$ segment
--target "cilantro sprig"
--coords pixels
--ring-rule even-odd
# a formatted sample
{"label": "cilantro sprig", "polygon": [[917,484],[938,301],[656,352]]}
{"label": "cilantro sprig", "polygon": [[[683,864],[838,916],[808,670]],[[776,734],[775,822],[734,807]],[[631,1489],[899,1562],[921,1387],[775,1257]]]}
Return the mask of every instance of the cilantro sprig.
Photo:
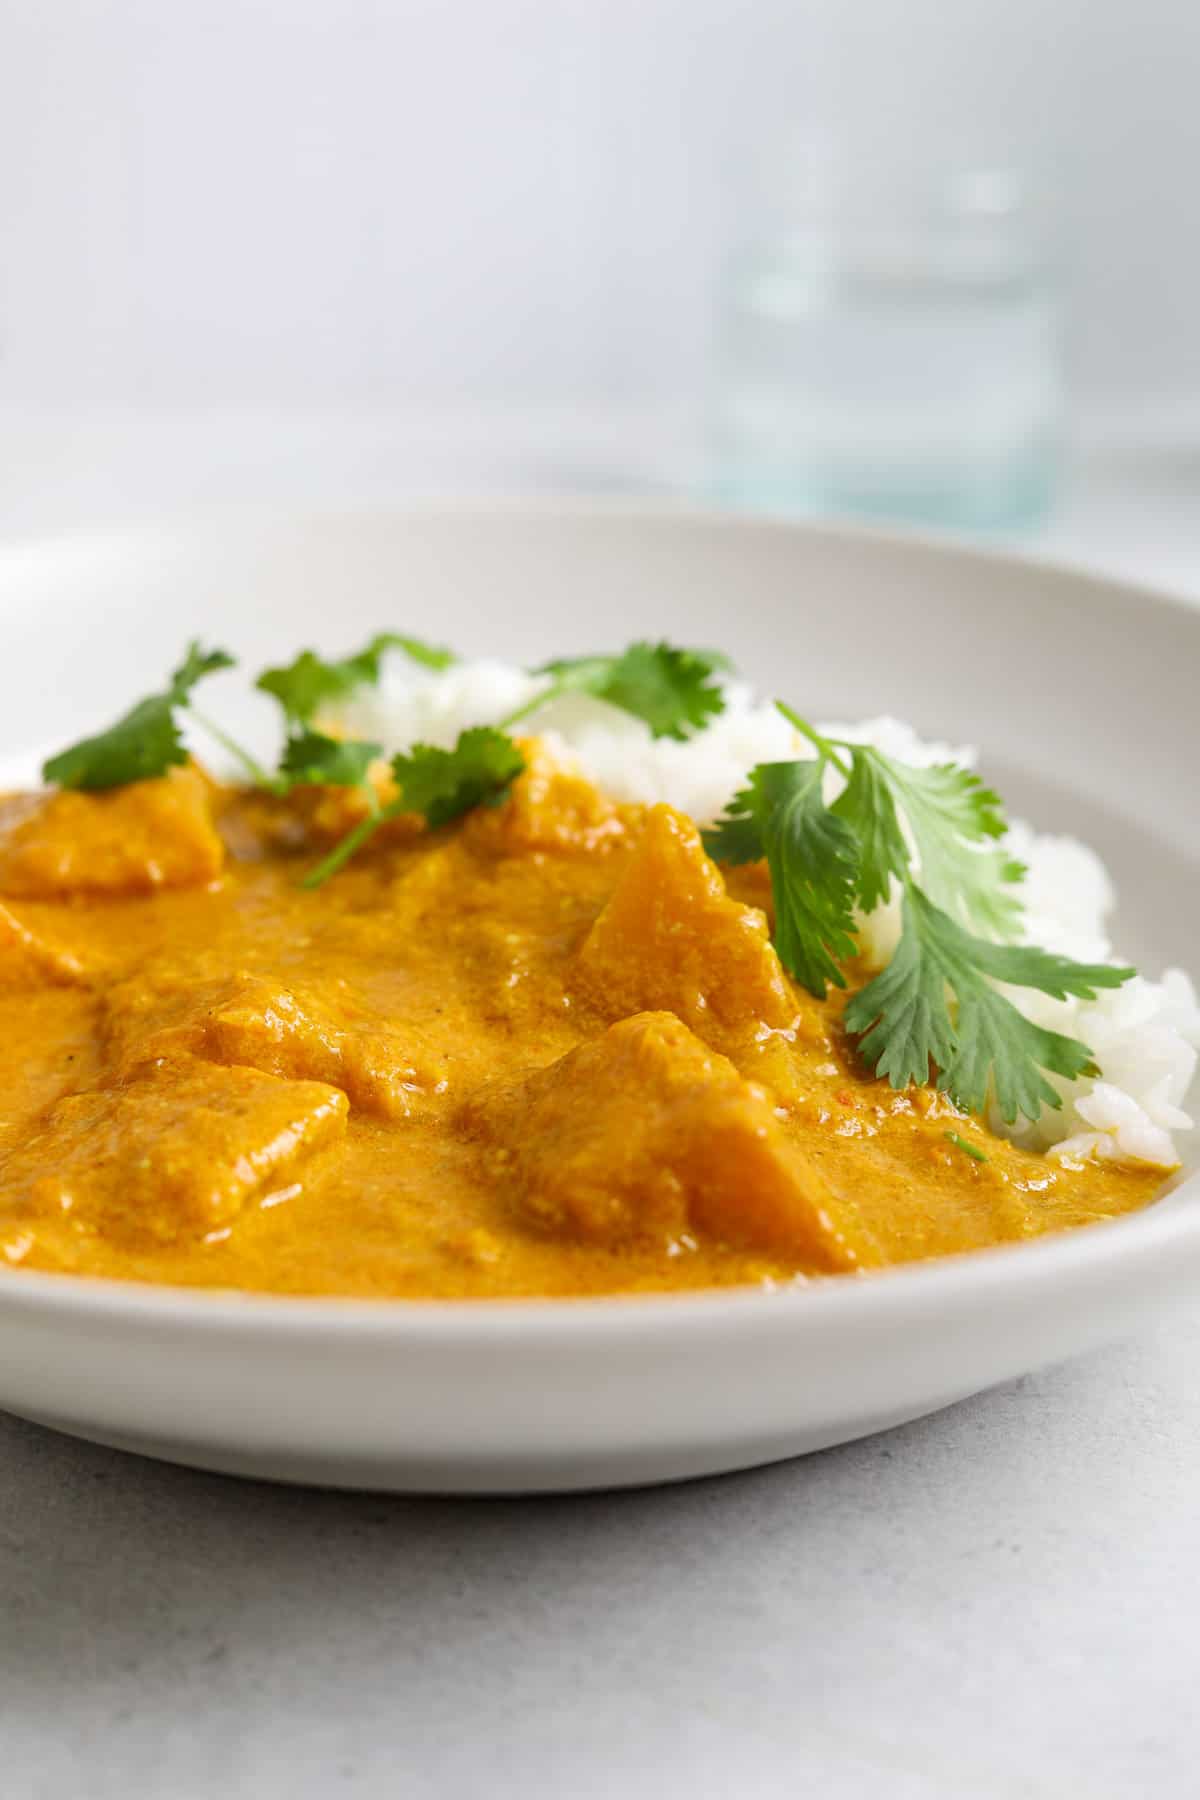
{"label": "cilantro sprig", "polygon": [[325,659],[309,648],[300,652],[290,664],[265,669],[258,677],[254,686],[278,700],[290,726],[307,726],[321,709],[347,696],[355,688],[378,683],[382,657],[387,650],[399,649],[411,660],[432,671],[442,672],[458,660],[453,652],[404,633],[385,632],[374,635],[362,650],[339,659]]}
{"label": "cilantro sprig", "polygon": [[324,659],[311,650],[302,651],[290,664],[263,671],[255,685],[278,700],[284,712],[286,735],[277,770],[272,774],[219,725],[195,709],[191,692],[206,675],[236,665],[230,653],[192,642],[163,690],[138,702],[105,731],[77,742],[43,763],[43,778],[49,783],[85,791],[100,791],[159,776],[188,759],[178,718],[185,711],[237,761],[252,783],[278,796],[303,783],[358,787],[374,802],[368,768],[383,753],[379,744],[331,736],[311,723],[318,710],[364,684],[378,682],[383,653],[395,648],[426,668],[441,672],[456,661],[454,653],[407,634],[387,632],[374,635],[362,650],[337,660]]}
{"label": "cilantro sprig", "polygon": [[360,789],[372,814],[378,809],[369,769],[384,754],[379,743],[330,735],[312,723],[317,713],[361,687],[378,683],[384,653],[399,648],[408,658],[433,671],[443,671],[457,660],[454,653],[407,634],[386,632],[374,635],[361,650],[338,659],[325,659],[309,648],[300,652],[290,664],[268,668],[259,675],[254,686],[276,700],[283,711],[286,735],[277,773],[261,783],[280,796],[301,785],[326,785]]}
{"label": "cilantro sprig", "polygon": [[[497,805],[524,767],[524,760],[509,733],[512,727],[555,699],[572,693],[601,698],[646,722],[654,736],[684,740],[724,708],[724,695],[714,675],[731,667],[722,653],[640,642],[616,656],[591,656],[547,662],[530,672],[547,678],[547,686],[495,725],[463,731],[451,751],[418,744],[392,760],[391,770],[399,791],[397,800],[360,821],[305,879],[305,885],[318,886],[347,863],[386,819],[405,813],[418,814],[435,828],[482,804]],[[292,718],[308,718],[344,691],[347,673],[358,668],[361,658],[313,668],[312,653],[306,653],[287,669],[268,671],[257,684],[276,695]],[[449,664],[429,661],[430,656],[452,660],[448,652],[431,652],[424,646],[418,659],[440,668]],[[388,639],[413,654],[411,640]]]}
{"label": "cilantro sprig", "polygon": [[929,1082],[933,1065],[936,1084],[969,1112],[982,1108],[992,1085],[1001,1116],[1010,1123],[1020,1114],[1035,1120],[1045,1106],[1061,1108],[1063,1098],[1046,1077],[1049,1072],[1070,1080],[1101,1072],[1090,1049],[1078,1040],[1044,1029],[1025,1017],[993,983],[1034,989],[1058,998],[1094,999],[1098,990],[1117,987],[1132,976],[1134,970],[1079,963],[1032,947],[996,944],[968,933],[909,880],[904,887],[902,936],[889,964],[850,1000],[844,1016],[847,1029],[859,1037],[859,1051],[871,1067],[897,1088]]}
{"label": "cilantro sprig", "polygon": [[647,723],[653,736],[683,740],[703,727],[724,708],[724,695],[714,677],[732,667],[723,653],[638,641],[616,656],[588,656],[550,661],[531,670],[532,675],[547,677],[549,685],[501,722],[507,729],[555,700],[571,694],[585,694],[608,702]]}
{"label": "cilantro sprig", "polygon": [[80,740],[43,763],[42,779],[59,787],[95,792],[165,775],[171,767],[186,763],[188,756],[178,722],[179,713],[190,707],[192,691],[207,675],[234,666],[234,658],[222,649],[204,649],[199,642],[193,641],[163,690],[136,703],[104,731]]}
{"label": "cilantro sprig", "polygon": [[[868,746],[826,737],[780,702],[780,711],[814,748],[811,759],[757,765],[716,826],[703,835],[714,858],[734,865],[766,857],[771,878],[777,949],[786,968],[818,998],[847,981],[841,965],[856,953],[859,918],[901,889],[903,929],[891,962],[850,1000],[843,1018],[867,1064],[897,1088],[932,1080],[966,1110],[979,1110],[992,1089],[1002,1116],[1009,1122],[1063,1104],[1050,1074],[1070,1080],[1099,1072],[1092,1052],[1077,1040],[1041,1028],[1021,1014],[995,983],[1088,999],[1131,978],[1133,969],[1079,963],[1006,940],[1019,933],[1022,866],[995,844],[1006,828],[1000,800],[975,774],[952,763],[918,770]],[[834,767],[845,785],[831,806],[825,802],[825,775]]]}
{"label": "cilantro sprig", "polygon": [[505,798],[514,780],[524,771],[525,760],[515,742],[497,727],[474,727],[460,733],[452,750],[419,744],[393,757],[390,767],[397,789],[397,797],[385,807],[379,807],[357,824],[303,880],[304,887],[316,888],[345,865],[385,821],[404,814],[420,815],[435,830],[480,805],[494,807]]}

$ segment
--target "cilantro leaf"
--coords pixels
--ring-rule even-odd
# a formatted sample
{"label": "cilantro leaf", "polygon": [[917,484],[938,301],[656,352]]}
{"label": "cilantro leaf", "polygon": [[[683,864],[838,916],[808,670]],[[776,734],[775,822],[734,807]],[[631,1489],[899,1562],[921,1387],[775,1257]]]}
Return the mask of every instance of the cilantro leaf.
{"label": "cilantro leaf", "polygon": [[701,835],[705,850],[717,862],[731,866],[738,866],[763,859],[766,853],[759,811],[759,796],[753,786],[756,769],[751,771],[751,787],[740,791],[729,801],[725,813],[714,826],[703,829]]}
{"label": "cilantro leaf", "polygon": [[167,696],[152,696],[138,703],[104,732],[81,740],[45,762],[41,771],[45,782],[83,791],[102,791],[139,780],[162,776],[170,767],[187,762],[187,753],[175,720],[172,702]]}
{"label": "cilantro leaf", "polygon": [[288,739],[280,763],[281,774],[290,785],[366,786],[370,765],[383,754],[379,744],[363,740],[337,739],[313,730],[307,730]]}
{"label": "cilantro leaf", "polygon": [[677,648],[664,643],[637,642],[617,656],[588,656],[547,662],[531,672],[549,677],[551,685],[502,722],[508,727],[552,700],[573,693],[584,693],[618,707],[648,724],[653,736],[686,739],[724,709],[724,694],[712,677],[731,666],[720,652]]}
{"label": "cilantro leaf", "polygon": [[511,738],[493,727],[477,727],[462,731],[451,751],[419,744],[393,758],[391,768],[400,793],[395,810],[421,814],[432,828],[440,827],[479,805],[497,806],[525,765],[523,756]]}
{"label": "cilantro leaf", "polygon": [[404,813],[417,813],[434,829],[481,805],[497,806],[526,765],[515,742],[497,727],[475,727],[462,732],[450,751],[419,743],[392,758],[391,769],[399,791],[395,800],[356,825],[304,879],[304,887],[317,887],[347,863],[383,822]]}
{"label": "cilantro leaf", "polygon": [[721,861],[744,862],[765,855],[770,868],[775,915],[775,944],[785,968],[813,994],[823,999],[830,981],[841,988],[847,984],[838,962],[854,956],[853,909],[858,879],[859,847],[852,828],[824,804],[824,757],[805,761],[759,764],[752,770],[749,787],[735,796],[724,819],[703,836],[706,848]]}
{"label": "cilantro leaf", "polygon": [[1004,834],[1006,826],[999,797],[972,771],[951,763],[922,768],[899,762],[870,746],[844,744],[852,759],[851,779],[833,809],[855,826],[863,846],[864,879],[860,902],[866,912],[887,896],[891,875],[903,881],[911,871],[911,855],[897,816],[898,806],[910,830],[920,864],[920,887],[935,903],[960,916],[964,924],[1000,937],[1012,937],[1019,926],[1021,905],[1009,886],[1020,881],[1025,869],[1004,852],[981,847]]}
{"label": "cilantro leaf", "polygon": [[1002,1118],[1011,1123],[1020,1113],[1035,1120],[1044,1106],[1061,1107],[1061,1097],[1042,1071],[1070,1079],[1099,1072],[1091,1051],[1079,1041],[1047,1030],[1027,1019],[991,982],[1034,988],[1060,999],[1069,994],[1091,1000],[1098,989],[1118,987],[1134,973],[1130,969],[1081,964],[1031,947],[990,943],[969,933],[911,883],[905,893],[901,939],[889,964],[849,1002],[844,1016],[847,1029],[859,1037],[859,1051],[871,1067],[895,1087],[929,1083],[933,1065],[937,1085],[968,1111],[980,1110],[992,1083]]}
{"label": "cilantro leaf", "polygon": [[177,704],[186,704],[193,688],[207,675],[235,666],[235,658],[225,650],[216,648],[206,651],[198,640],[192,640],[189,644],[183,661],[172,674],[169,687],[170,698]]}
{"label": "cilantro leaf", "polygon": [[305,726],[326,702],[345,693],[354,684],[339,672],[338,666],[324,660],[311,650],[304,650],[288,665],[265,670],[257,677],[255,688],[276,698],[290,722]]}
{"label": "cilantro leaf", "polygon": [[188,648],[184,661],[172,674],[166,691],[138,702],[102,733],[82,739],[43,763],[42,776],[46,782],[81,791],[103,791],[137,781],[160,777],[170,769],[189,760],[177,722],[177,711],[187,706],[192,688],[208,674],[233,665],[234,660],[225,650],[206,651],[195,641]]}
{"label": "cilantro leaf", "polygon": [[874,759],[856,755],[852,761],[847,785],[831,809],[856,835],[859,848],[858,901],[865,914],[889,898],[893,877],[904,878],[909,866],[909,851],[900,824],[890,785]]}
{"label": "cilantro leaf", "polygon": [[775,702],[778,710],[841,774],[847,784],[832,809],[855,830],[861,850],[859,904],[868,913],[890,896],[893,880],[903,883],[912,875],[914,846],[923,890],[967,924],[1002,939],[1018,934],[1022,904],[1010,888],[1024,878],[1025,868],[1003,850],[986,846],[1007,831],[1000,798],[971,771],[954,763],[915,768],[869,745],[825,737],[783,702]]}
{"label": "cilantro leaf", "polygon": [[378,680],[378,664],[381,654],[388,649],[399,649],[412,661],[435,672],[442,672],[456,664],[459,660],[456,653],[447,648],[435,646],[410,635],[390,633],[377,634],[361,657],[373,660],[373,669],[369,679],[373,681]]}
{"label": "cilantro leaf", "polygon": [[457,660],[453,652],[427,644],[412,636],[388,632],[375,635],[362,650],[340,659],[325,659],[309,648],[299,653],[289,665],[270,668],[262,672],[254,685],[277,700],[291,724],[307,725],[322,707],[345,696],[358,686],[377,684],[382,656],[388,649],[400,649],[412,660],[431,670],[445,670]]}

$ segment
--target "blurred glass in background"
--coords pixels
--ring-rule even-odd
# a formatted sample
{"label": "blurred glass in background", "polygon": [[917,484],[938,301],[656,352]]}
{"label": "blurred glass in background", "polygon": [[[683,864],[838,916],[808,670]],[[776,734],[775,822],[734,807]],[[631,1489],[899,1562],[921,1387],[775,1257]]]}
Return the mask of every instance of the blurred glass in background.
{"label": "blurred glass in background", "polygon": [[834,141],[820,139],[774,145],[761,166],[740,242],[730,255],[720,286],[713,381],[713,487],[720,500],[754,509],[865,516],[975,529],[1028,525],[1048,512],[1058,476],[1063,403],[1060,363],[1061,301],[1042,222],[1036,218],[1025,180],[1012,168],[850,154]]}

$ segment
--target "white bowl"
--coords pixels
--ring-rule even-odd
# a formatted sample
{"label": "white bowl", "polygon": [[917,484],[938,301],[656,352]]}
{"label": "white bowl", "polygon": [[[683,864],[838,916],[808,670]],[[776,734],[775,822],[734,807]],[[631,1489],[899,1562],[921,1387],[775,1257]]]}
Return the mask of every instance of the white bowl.
{"label": "white bowl", "polygon": [[[490,505],[357,514],[237,515],[150,530],[0,550],[0,609],[6,649],[0,753],[64,740],[155,683],[191,634],[230,644],[252,664],[309,640],[339,650],[386,624],[522,661],[652,634],[726,647],[752,679],[812,712],[852,717],[894,711],[929,735],[974,744],[1017,812],[1091,840],[1113,868],[1122,895],[1118,944],[1152,973],[1169,961],[1200,965],[1200,827],[1194,793],[1200,734],[1194,691],[1200,660],[1200,613],[1138,590],[1002,556],[865,534],[621,507]],[[1062,1236],[791,1292],[736,1291],[610,1300],[427,1304],[291,1300],[163,1289],[15,1272],[0,1282],[0,1406],[86,1437],[199,1466],[291,1480],[414,1491],[564,1489],[673,1479],[779,1459],[898,1423],[1147,1323],[1200,1284],[1200,1183],[1186,1179],[1145,1213]]]}

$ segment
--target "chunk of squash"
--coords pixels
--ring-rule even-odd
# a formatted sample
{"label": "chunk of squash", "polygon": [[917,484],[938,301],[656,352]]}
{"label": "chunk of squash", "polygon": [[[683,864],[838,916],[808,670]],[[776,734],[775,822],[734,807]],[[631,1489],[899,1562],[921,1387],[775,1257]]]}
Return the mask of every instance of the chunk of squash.
{"label": "chunk of squash", "polygon": [[555,760],[536,738],[519,741],[527,765],[500,806],[479,808],[464,823],[464,840],[475,847],[516,855],[536,851],[595,854],[625,841],[628,831],[627,817],[634,809],[622,808],[604,796],[594,784]]}
{"label": "chunk of squash", "polygon": [[342,1088],[355,1108],[387,1119],[407,1118],[421,1099],[445,1086],[444,1063],[410,1026],[402,1034],[385,1028],[365,1015],[346,992],[336,995],[324,1006],[311,994],[262,980],[243,979],[216,1005],[206,1020],[202,1034],[205,1053],[224,1063],[248,1065],[280,1075],[318,1079]]}
{"label": "chunk of squash", "polygon": [[150,1068],[133,1081],[69,1096],[53,1104],[40,1125],[0,1162],[0,1180],[15,1206],[60,1220],[65,1214],[82,1231],[96,1231],[121,1244],[168,1243],[226,1224],[250,1198],[291,1171],[304,1156],[344,1132],[348,1101],[338,1089],[321,1083],[288,1081],[248,1068],[226,1068],[186,1057]]}
{"label": "chunk of squash", "polygon": [[764,913],[729,898],[719,870],[704,852],[696,825],[668,806],[655,806],[648,815],[643,838],[578,954],[578,977],[588,996],[607,1017],[623,1017],[642,1010],[670,1010],[705,1039],[722,1047],[758,1025],[785,1030],[794,1024],[799,1008],[769,938]]}
{"label": "chunk of squash", "polygon": [[740,1077],[731,1062],[707,1048],[679,1019],[663,1011],[629,1018],[530,1077],[485,1092],[468,1111],[468,1121],[492,1148],[493,1167],[525,1222],[560,1236],[614,1245],[647,1240],[668,1243],[690,1232],[726,1244],[794,1255],[822,1270],[846,1270],[875,1260],[874,1244],[832,1196],[816,1169],[789,1143],[767,1091]]}
{"label": "chunk of squash", "polygon": [[167,776],[95,794],[64,790],[0,800],[0,893],[14,897],[52,899],[74,895],[119,897],[144,894],[157,889],[207,885],[221,873],[225,851],[214,826],[208,781],[194,765],[173,769]]}
{"label": "chunk of squash", "polygon": [[205,981],[168,973],[156,980],[153,968],[111,989],[104,999],[107,1041],[117,1071],[127,1073],[148,1062],[184,1051],[226,1065],[242,1065],[278,1076],[324,1082],[342,1089],[356,1109],[387,1119],[408,1118],[421,1099],[441,1091],[445,1084],[444,1059],[436,1056],[413,1027],[398,1033],[385,1027],[357,1003],[345,984],[329,983],[320,993],[248,973]]}

